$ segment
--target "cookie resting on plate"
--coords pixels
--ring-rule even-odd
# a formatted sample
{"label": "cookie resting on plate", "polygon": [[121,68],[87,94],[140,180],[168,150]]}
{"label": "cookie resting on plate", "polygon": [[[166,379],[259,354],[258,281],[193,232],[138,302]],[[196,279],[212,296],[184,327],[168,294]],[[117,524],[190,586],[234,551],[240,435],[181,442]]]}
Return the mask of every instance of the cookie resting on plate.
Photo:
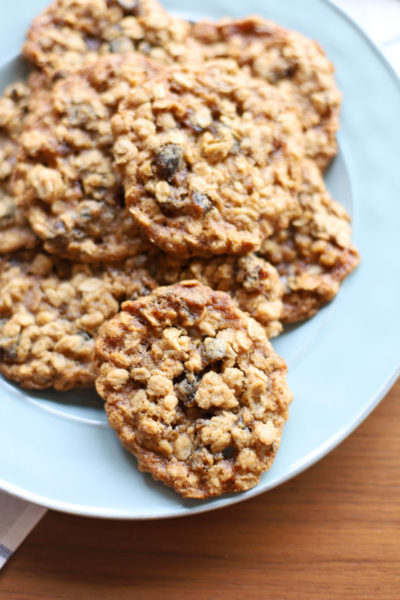
{"label": "cookie resting on plate", "polygon": [[224,255],[206,259],[202,258],[180,259],[159,252],[157,257],[152,257],[146,265],[153,278],[161,285],[168,285],[182,281],[194,279],[215,290],[227,292],[233,298],[240,309],[246,312],[263,326],[268,338],[274,337],[280,334],[282,330],[281,318],[283,307],[282,299],[284,287],[276,268],[266,261],[252,253],[242,256],[228,256]]}
{"label": "cookie resting on plate", "polygon": [[43,70],[52,77],[64,76],[84,63],[94,61],[102,54],[123,54],[137,51],[158,61],[168,63],[183,57],[189,52],[190,46],[198,46],[187,37],[191,26],[186,21],[170,16],[156,0],[56,0],[40,15],[34,20],[27,34],[27,39],[23,47],[23,55],[37,67]]}
{"label": "cookie resting on plate", "polygon": [[35,246],[38,240],[29,225],[21,208],[17,206],[12,186],[12,174],[16,162],[18,150],[18,141],[22,128],[29,96],[29,88],[24,82],[18,81],[7,87],[4,94],[0,99],[0,254],[5,254],[23,248],[31,248]]}
{"label": "cookie resting on plate", "polygon": [[103,326],[95,343],[95,362],[99,371],[96,388],[105,401],[108,419],[124,446],[137,457],[140,469],[149,472],[185,497],[206,498],[229,492],[244,491],[256,485],[262,473],[270,467],[279,446],[282,428],[288,417],[288,407],[292,398],[286,382],[286,364],[273,350],[261,325],[239,309],[227,293],[216,291],[195,281],[188,281],[170,286],[158,288],[145,298],[123,304],[121,312]]}
{"label": "cookie resting on plate", "polygon": [[336,295],[342,282],[359,264],[360,258],[357,250],[351,242],[351,233],[350,218],[343,207],[331,198],[321,174],[313,161],[305,160],[302,166],[303,177],[302,184],[298,197],[301,212],[288,228],[265,240],[259,253],[276,266],[284,284],[282,322],[290,323],[309,318]]}
{"label": "cookie resting on plate", "polygon": [[147,243],[141,235],[124,203],[124,194],[119,177],[114,169],[111,149],[113,142],[110,119],[120,101],[154,66],[142,56],[133,53],[128,56],[107,56],[53,84],[42,74],[35,73],[30,81],[32,91],[24,130],[21,136],[21,147],[14,176],[16,196],[24,208],[34,231],[43,240],[46,251],[74,260],[90,262],[120,260],[142,251]]}
{"label": "cookie resting on plate", "polygon": [[112,123],[115,138],[114,157],[124,185],[126,202],[135,220],[152,242],[168,253],[183,257],[219,254],[244,254],[257,248],[263,238],[286,226],[297,207],[295,196],[299,180],[300,162],[303,155],[303,135],[294,111],[286,103],[277,89],[242,72],[234,61],[218,60],[208,62],[202,66],[165,68],[159,75],[151,76],[122,101]]}
{"label": "cookie resting on plate", "polygon": [[341,96],[334,79],[334,67],[318,44],[299,33],[285,29],[271,21],[255,16],[251,16],[243,19],[234,20],[226,18],[216,23],[209,21],[201,21],[193,26],[192,34],[202,45],[202,54],[205,60],[221,57],[232,58],[242,67],[249,70],[253,76],[262,78],[279,89],[284,96],[294,105],[305,134],[307,156],[315,160],[320,168],[325,168],[336,153],[337,147],[335,136],[339,126],[339,113]]}
{"label": "cookie resting on plate", "polygon": [[100,326],[117,312],[121,301],[147,294],[156,284],[141,266],[139,257],[127,259],[124,263],[105,266],[74,263],[33,251],[28,251],[0,261],[0,371],[4,376],[26,388],[42,388],[53,387],[58,390],[66,390],[76,387],[93,386],[95,374],[92,362],[94,339]]}

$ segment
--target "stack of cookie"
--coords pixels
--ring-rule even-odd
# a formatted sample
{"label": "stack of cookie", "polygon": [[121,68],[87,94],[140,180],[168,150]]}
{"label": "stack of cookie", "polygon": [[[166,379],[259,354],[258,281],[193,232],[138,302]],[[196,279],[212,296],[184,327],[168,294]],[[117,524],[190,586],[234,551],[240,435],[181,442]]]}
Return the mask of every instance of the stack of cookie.
{"label": "stack of cookie", "polygon": [[23,387],[63,390],[94,385],[105,401],[108,418],[123,444],[138,457],[139,466],[187,497],[203,498],[252,488],[275,457],[292,396],[287,387],[285,362],[273,351],[269,339],[281,333],[284,324],[308,319],[336,294],[342,281],[358,264],[359,256],[350,239],[350,220],[344,209],[329,196],[322,173],[335,154],[340,96],[334,81],[332,65],[316,43],[258,17],[192,24],[168,15],[154,0],[57,0],[31,25],[22,53],[34,67],[27,83],[19,82],[6,89],[0,105],[0,372]]}

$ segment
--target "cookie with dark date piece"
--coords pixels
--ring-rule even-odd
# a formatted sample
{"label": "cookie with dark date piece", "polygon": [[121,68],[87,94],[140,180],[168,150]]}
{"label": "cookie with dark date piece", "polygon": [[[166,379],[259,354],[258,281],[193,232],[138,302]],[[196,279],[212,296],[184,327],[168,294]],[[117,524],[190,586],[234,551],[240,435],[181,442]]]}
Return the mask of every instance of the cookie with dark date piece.
{"label": "cookie with dark date piece", "polygon": [[173,67],[151,76],[122,100],[112,123],[115,140],[114,157],[123,181],[127,205],[136,222],[151,241],[167,253],[182,257],[227,254],[244,254],[259,247],[262,239],[287,225],[297,210],[296,192],[299,181],[300,163],[303,156],[303,134],[293,109],[286,103],[277,89],[244,73],[234,61],[221,60],[207,63],[202,66]]}
{"label": "cookie with dark date piece", "polygon": [[240,492],[255,486],[261,476],[271,465],[279,446],[283,426],[288,417],[288,409],[292,396],[287,386],[285,361],[274,352],[261,325],[239,309],[228,294],[214,290],[196,281],[188,281],[170,286],[158,288],[145,298],[123,304],[122,310],[102,327],[95,345],[95,361],[99,374],[95,386],[105,402],[108,419],[124,446],[137,457],[140,470],[147,471],[185,497],[206,498],[229,492]]}

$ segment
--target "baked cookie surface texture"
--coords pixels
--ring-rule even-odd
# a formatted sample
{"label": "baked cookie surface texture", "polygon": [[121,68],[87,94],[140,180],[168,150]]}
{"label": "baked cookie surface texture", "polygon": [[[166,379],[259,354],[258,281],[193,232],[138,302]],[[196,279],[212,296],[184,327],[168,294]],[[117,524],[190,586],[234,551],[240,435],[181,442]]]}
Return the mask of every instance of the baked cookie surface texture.
{"label": "baked cookie surface texture", "polygon": [[282,330],[281,318],[283,307],[282,299],[284,291],[284,286],[275,267],[254,253],[250,253],[243,256],[228,256],[224,255],[206,259],[202,258],[180,259],[158,252],[158,256],[150,257],[146,265],[154,279],[161,285],[167,285],[186,280],[195,279],[217,291],[225,291],[234,299],[239,308],[247,313],[263,325],[268,338],[274,337],[280,334]]}
{"label": "baked cookie surface texture", "polygon": [[37,239],[30,227],[22,209],[17,204],[12,185],[12,174],[17,159],[18,149],[18,143],[24,120],[29,97],[29,88],[24,82],[18,81],[7,87],[4,94],[0,99],[0,255],[15,251],[22,248],[31,248],[36,245]]}
{"label": "baked cookie surface texture", "polygon": [[321,173],[313,161],[305,160],[302,166],[302,183],[298,197],[300,209],[300,215],[293,220],[288,228],[264,241],[259,253],[276,266],[284,284],[282,321],[288,323],[294,322],[309,318],[338,293],[341,283],[357,266],[360,260],[359,253],[351,241],[351,231],[350,218],[343,207],[332,199],[327,189]]}
{"label": "baked cookie surface texture", "polygon": [[142,251],[146,244],[125,205],[123,189],[118,175],[114,169],[111,149],[113,141],[110,120],[121,98],[151,70],[150,62],[139,55],[130,53],[129,57],[111,56],[100,58],[97,62],[53,83],[41,75],[31,78],[31,96],[24,130],[21,136],[21,146],[15,173],[15,192],[27,215],[34,231],[42,240],[47,251],[70,259],[89,262],[119,260]]}
{"label": "baked cookie surface texture", "polygon": [[242,72],[233,61],[220,60],[208,63],[201,67],[175,67],[149,78],[122,101],[112,124],[115,139],[114,158],[124,183],[126,202],[135,220],[152,242],[168,253],[183,257],[219,254],[244,254],[258,247],[264,237],[285,226],[297,208],[295,194],[298,183],[300,161],[303,155],[303,136],[296,116],[275,88]]}
{"label": "baked cookie surface texture", "polygon": [[103,322],[117,313],[121,301],[147,294],[156,285],[146,271],[138,266],[136,259],[127,259],[124,263],[105,266],[74,263],[33,251],[0,259],[0,371],[4,376],[26,388],[43,388],[52,387],[62,391],[77,387],[93,386],[95,375],[92,360],[94,342],[98,329]]}
{"label": "baked cookie surface texture", "polygon": [[194,280],[155,289],[149,296],[123,304],[121,312],[102,327],[95,348],[95,362],[100,373],[95,386],[105,401],[108,418],[123,445],[137,457],[140,469],[149,472],[185,497],[202,498],[249,489],[257,484],[261,474],[269,468],[278,449],[282,428],[288,417],[288,407],[292,397],[286,383],[286,365],[282,358],[275,354],[261,325],[238,309],[227,293],[214,291]]}
{"label": "baked cookie surface texture", "polygon": [[187,22],[169,15],[156,0],[55,0],[45,11],[34,20],[27,34],[27,39],[23,47],[23,55],[38,68],[42,69],[51,77],[62,77],[86,63],[96,61],[99,56],[106,54],[125,54],[137,51],[158,61],[166,63],[178,60],[188,52],[188,45],[192,43],[186,39],[190,28]]}
{"label": "baked cookie surface texture", "polygon": [[201,21],[193,26],[192,34],[201,43],[203,59],[207,60],[219,57],[233,58],[242,68],[249,70],[253,76],[263,79],[280,90],[295,107],[305,135],[306,155],[314,160],[321,169],[325,168],[337,152],[336,133],[339,126],[339,115],[341,96],[334,78],[334,68],[324,52],[316,42],[295,31],[288,30],[268,20],[255,16],[237,20],[226,18],[216,23],[209,21]]}

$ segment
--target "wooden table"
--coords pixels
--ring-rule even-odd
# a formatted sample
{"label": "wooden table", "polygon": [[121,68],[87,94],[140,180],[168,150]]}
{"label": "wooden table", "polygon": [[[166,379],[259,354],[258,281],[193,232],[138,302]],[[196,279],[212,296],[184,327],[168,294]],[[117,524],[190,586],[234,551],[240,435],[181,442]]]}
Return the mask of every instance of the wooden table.
{"label": "wooden table", "polygon": [[260,598],[271,600],[381,600],[400,600],[400,379],[378,408],[354,434],[322,461],[283,486],[233,507],[188,518],[151,522],[118,522],[81,518],[49,512],[8,564],[0,576],[0,598],[9,600],[64,599],[149,599],[228,600]]}

